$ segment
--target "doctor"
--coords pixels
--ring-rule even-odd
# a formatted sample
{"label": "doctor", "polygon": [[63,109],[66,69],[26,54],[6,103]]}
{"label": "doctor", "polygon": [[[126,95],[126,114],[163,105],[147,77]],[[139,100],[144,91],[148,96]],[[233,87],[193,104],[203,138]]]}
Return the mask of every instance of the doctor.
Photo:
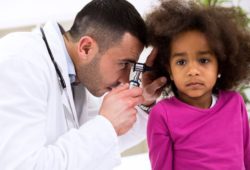
{"label": "doctor", "polygon": [[[42,28],[29,33],[11,33],[0,40],[0,162],[0,170],[11,170],[15,169],[26,170],[110,170],[120,163],[120,152],[142,140],[145,136],[145,125],[148,117],[143,111],[135,107],[140,104],[151,105],[159,94],[160,88],[164,85],[166,80],[160,78],[151,82],[149,77],[145,77],[144,90],[137,88],[129,89],[128,81],[131,64],[137,61],[143,48],[147,44],[146,29],[143,20],[133,6],[125,0],[93,0],[78,13],[71,29],[65,32],[61,26],[54,22],[49,22]],[[155,55],[153,52],[148,60],[148,64],[152,64]],[[104,98],[96,98],[91,95],[99,97],[106,94]]]}

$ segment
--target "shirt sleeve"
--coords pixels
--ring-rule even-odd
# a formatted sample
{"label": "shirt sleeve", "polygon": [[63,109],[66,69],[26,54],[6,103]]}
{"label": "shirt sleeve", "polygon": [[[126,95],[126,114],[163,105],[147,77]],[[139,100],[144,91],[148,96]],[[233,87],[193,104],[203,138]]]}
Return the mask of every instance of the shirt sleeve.
{"label": "shirt sleeve", "polygon": [[123,135],[119,136],[119,146],[120,152],[122,152],[131,147],[145,140],[146,136],[146,129],[148,118],[148,114],[140,109],[139,107],[136,107],[137,111],[137,116],[136,121],[132,128],[126,133]]}
{"label": "shirt sleeve", "polygon": [[149,156],[151,164],[152,170],[157,170],[161,169],[172,170],[173,166],[173,149],[172,151],[173,144],[168,127],[167,122],[167,120],[165,112],[160,104],[157,104],[151,111],[149,115],[149,118],[147,128],[147,138],[149,149]]}
{"label": "shirt sleeve", "polygon": [[248,116],[245,104],[242,104],[243,116],[243,134],[244,150],[244,161],[246,170],[250,170],[250,136],[249,123]]}

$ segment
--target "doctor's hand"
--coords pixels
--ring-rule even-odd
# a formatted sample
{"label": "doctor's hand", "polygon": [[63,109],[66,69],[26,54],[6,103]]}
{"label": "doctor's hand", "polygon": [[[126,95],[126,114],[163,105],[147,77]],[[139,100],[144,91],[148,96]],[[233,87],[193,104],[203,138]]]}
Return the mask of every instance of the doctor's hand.
{"label": "doctor's hand", "polygon": [[[156,101],[156,100],[160,95],[163,89],[163,88],[167,81],[166,77],[162,77],[154,78],[154,76],[152,72],[151,71],[147,71],[142,74],[142,78],[143,92],[144,101],[142,104],[146,106],[152,106]],[[157,50],[155,47],[149,55],[145,63],[147,66],[152,67],[154,63],[154,61],[157,55]]]}
{"label": "doctor's hand", "polygon": [[118,136],[123,134],[127,132],[133,125],[136,121],[136,117],[137,111],[134,106],[141,104],[143,101],[142,93],[143,93],[142,89],[137,87],[135,88],[129,89],[129,84],[123,84],[115,88],[109,93],[104,97],[99,113],[110,121],[114,128]]}

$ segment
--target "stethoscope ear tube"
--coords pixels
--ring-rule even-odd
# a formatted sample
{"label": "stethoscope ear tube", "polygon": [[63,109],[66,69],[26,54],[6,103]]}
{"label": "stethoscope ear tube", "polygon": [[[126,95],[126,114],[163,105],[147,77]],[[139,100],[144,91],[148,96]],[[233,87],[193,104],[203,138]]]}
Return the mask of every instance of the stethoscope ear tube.
{"label": "stethoscope ear tube", "polygon": [[42,37],[44,41],[48,52],[50,56],[52,62],[55,68],[56,72],[58,76],[58,78],[63,89],[66,88],[66,84],[64,79],[55,60],[54,59],[53,55],[48,44],[45,34],[42,28],[40,26],[40,30],[42,34]]}

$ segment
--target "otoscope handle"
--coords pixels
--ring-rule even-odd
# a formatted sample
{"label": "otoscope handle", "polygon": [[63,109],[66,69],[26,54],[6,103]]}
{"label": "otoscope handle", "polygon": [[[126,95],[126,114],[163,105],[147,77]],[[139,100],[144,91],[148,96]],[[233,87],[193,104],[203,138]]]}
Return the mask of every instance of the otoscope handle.
{"label": "otoscope handle", "polygon": [[130,83],[130,88],[137,87],[141,86],[140,85],[138,81],[131,80]]}

